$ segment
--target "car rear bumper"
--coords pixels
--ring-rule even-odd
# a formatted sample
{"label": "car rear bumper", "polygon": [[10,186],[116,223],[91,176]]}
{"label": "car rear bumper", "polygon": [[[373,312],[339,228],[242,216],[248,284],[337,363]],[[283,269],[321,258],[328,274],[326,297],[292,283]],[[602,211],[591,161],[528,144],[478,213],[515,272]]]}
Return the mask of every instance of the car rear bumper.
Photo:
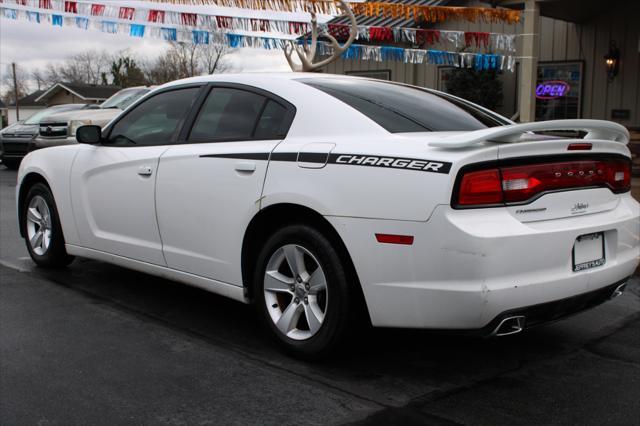
{"label": "car rear bumper", "polygon": [[[472,330],[482,334],[508,313],[593,293],[618,283],[632,275],[638,264],[640,253],[640,205],[628,194],[624,194],[614,210],[582,216],[528,223],[521,223],[504,209],[455,210],[443,205],[437,207],[427,222],[392,221],[337,217],[328,217],[343,239],[350,253],[360,280],[372,322],[374,326],[462,330]],[[604,231],[606,263],[601,266],[577,272],[572,271],[572,249],[577,236]],[[415,237],[413,245],[380,244],[376,241],[375,233],[410,235]],[[542,313],[534,322],[556,319],[553,314]]]}
{"label": "car rear bumper", "polygon": [[585,293],[562,299],[530,306],[509,310],[498,315],[490,322],[481,329],[470,331],[483,336],[488,336],[499,335],[506,332],[501,326],[507,319],[518,317],[522,318],[522,322],[523,328],[528,328],[562,319],[589,309],[599,305],[622,294],[623,290],[630,278],[628,277],[610,285]]}

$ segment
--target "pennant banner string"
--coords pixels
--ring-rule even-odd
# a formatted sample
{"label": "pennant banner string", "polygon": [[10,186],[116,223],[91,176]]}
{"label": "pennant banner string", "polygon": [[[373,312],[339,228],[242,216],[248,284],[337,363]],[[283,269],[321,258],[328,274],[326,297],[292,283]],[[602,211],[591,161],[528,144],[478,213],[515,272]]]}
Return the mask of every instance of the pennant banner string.
{"label": "pennant banner string", "polygon": [[[5,0],[5,4],[13,3],[23,10],[32,2],[37,7],[29,7],[29,13],[33,15],[30,20],[37,19],[37,13],[32,10],[47,11],[57,10],[63,13],[109,18],[114,20],[133,21],[140,24],[166,24],[172,26],[212,29],[224,32],[263,32],[293,36],[302,36],[309,33],[311,29],[309,22],[274,19],[252,18],[189,13],[141,8],[137,9],[97,3],[84,3],[76,1],[52,0],[42,2],[38,0]],[[478,48],[482,47],[491,51],[500,50],[508,52],[515,52],[515,34],[424,29],[358,25],[356,39],[371,42],[392,42],[412,44],[417,47],[424,47],[439,43],[457,49],[474,45]],[[318,27],[321,35],[329,34],[340,40],[348,38],[350,26],[343,24],[319,23]]]}
{"label": "pennant banner string", "polygon": [[412,18],[416,21],[421,21],[431,23],[442,22],[452,20],[474,22],[504,22],[510,24],[520,23],[521,15],[520,11],[510,9],[500,8],[460,7],[434,6],[415,5],[400,3],[370,2],[363,2],[361,3],[349,3],[354,13],[366,16],[389,17],[396,18],[403,17],[406,19]]}
{"label": "pennant banner string", "polygon": [[[199,29],[172,28],[110,20],[93,17],[63,16],[62,14],[37,12],[37,19],[27,11],[0,7],[0,17],[8,19],[23,19],[42,24],[46,22],[55,26],[71,26],[85,30],[93,29],[112,34],[126,34],[133,37],[149,37],[172,41],[191,42],[195,44],[212,44],[238,48],[245,47],[282,50],[291,43],[304,44],[304,40],[286,40],[281,38],[259,37],[240,34],[213,32]],[[341,55],[345,59],[376,61],[396,61],[414,64],[425,64],[446,65],[463,68],[472,68],[480,70],[497,70],[514,71],[516,57],[496,54],[491,54],[419,49],[408,49],[400,47],[353,44]],[[317,51],[319,55],[331,55],[333,51],[332,44],[325,42],[318,42]]]}
{"label": "pennant banner string", "polygon": [[[408,19],[412,17],[417,21],[436,22],[441,22],[449,20],[463,20],[471,22],[505,22],[511,24],[519,23],[521,19],[521,13],[517,10],[501,8],[459,7],[415,5],[400,3],[374,2],[347,2],[354,13],[367,16],[402,17]],[[148,0],[153,2],[173,4],[192,5],[212,5],[252,9],[262,9],[284,11],[308,11],[312,10],[318,13],[337,14],[337,3],[331,0]]]}
{"label": "pennant banner string", "polygon": [[[475,22],[505,22],[511,24],[520,23],[521,13],[517,10],[501,8],[461,7],[415,5],[400,3],[374,2],[348,2],[354,14],[367,16],[402,17],[431,23],[451,20]],[[211,5],[246,9],[297,12],[311,12],[335,15],[340,13],[337,2],[330,0],[148,0],[152,2],[177,5]],[[53,3],[63,0],[14,0],[18,3],[25,5],[32,5],[36,3],[46,6],[50,9],[54,9]],[[90,0],[77,0],[73,1],[64,1],[64,3],[75,3],[90,4]]]}

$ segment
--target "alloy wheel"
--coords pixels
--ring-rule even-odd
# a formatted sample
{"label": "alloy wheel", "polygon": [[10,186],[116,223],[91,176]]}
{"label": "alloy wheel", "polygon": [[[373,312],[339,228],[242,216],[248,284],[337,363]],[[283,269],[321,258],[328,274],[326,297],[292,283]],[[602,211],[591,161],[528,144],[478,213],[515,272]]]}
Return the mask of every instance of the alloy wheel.
{"label": "alloy wheel", "polygon": [[26,214],[26,222],[27,235],[30,246],[34,253],[41,256],[46,253],[51,243],[52,227],[50,210],[44,198],[38,195],[31,199]]}
{"label": "alloy wheel", "polygon": [[281,333],[294,340],[306,340],[315,335],[320,329],[325,318],[328,305],[328,291],[325,275],[320,264],[310,251],[300,245],[288,244],[276,250],[271,256],[267,265],[263,280],[264,299],[270,316],[276,327]]}

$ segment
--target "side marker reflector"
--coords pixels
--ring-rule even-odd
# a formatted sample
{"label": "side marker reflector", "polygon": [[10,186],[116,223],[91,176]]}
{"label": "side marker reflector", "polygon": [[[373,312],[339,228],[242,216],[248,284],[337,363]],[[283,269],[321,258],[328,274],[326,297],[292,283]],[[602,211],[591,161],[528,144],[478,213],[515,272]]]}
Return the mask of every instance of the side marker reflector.
{"label": "side marker reflector", "polygon": [[412,245],[414,240],[413,236],[402,235],[384,234],[375,234],[376,240],[380,243],[396,244],[407,245]]}

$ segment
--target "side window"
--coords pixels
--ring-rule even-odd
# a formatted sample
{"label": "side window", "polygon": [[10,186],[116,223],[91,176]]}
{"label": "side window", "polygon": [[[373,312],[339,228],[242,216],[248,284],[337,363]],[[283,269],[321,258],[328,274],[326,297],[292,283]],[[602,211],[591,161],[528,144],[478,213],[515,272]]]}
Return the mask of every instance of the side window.
{"label": "side window", "polygon": [[283,128],[286,117],[287,110],[282,106],[273,100],[269,100],[264,110],[256,127],[254,138],[266,140],[283,138],[286,133],[286,129]]}
{"label": "side window", "polygon": [[202,142],[232,140],[253,139],[254,129],[267,99],[260,95],[247,91],[229,88],[214,88],[206,100],[189,136],[189,142]]}
{"label": "side window", "polygon": [[147,146],[169,144],[171,140],[183,119],[191,107],[199,88],[195,87],[169,91],[154,96],[137,106],[114,125],[109,136],[109,144],[120,146]]}

